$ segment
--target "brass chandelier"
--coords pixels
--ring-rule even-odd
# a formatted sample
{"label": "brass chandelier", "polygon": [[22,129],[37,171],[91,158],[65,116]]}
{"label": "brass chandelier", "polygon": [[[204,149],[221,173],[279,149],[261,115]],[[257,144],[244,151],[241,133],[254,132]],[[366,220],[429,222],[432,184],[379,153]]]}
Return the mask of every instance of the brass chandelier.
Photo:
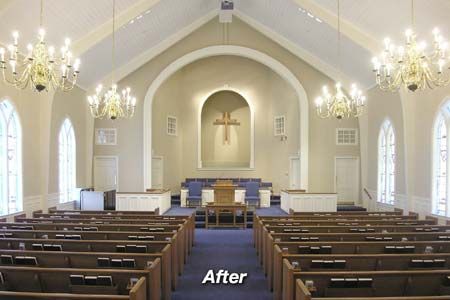
{"label": "brass chandelier", "polygon": [[38,41],[35,45],[29,44],[27,45],[28,52],[26,56],[22,56],[19,52],[19,43],[18,45],[19,33],[16,31],[13,32],[13,43],[6,48],[0,48],[0,65],[4,82],[14,86],[19,89],[24,89],[29,85],[37,91],[40,92],[44,90],[48,91],[50,87],[64,91],[64,92],[72,90],[76,83],[79,72],[80,60],[74,58],[69,48],[70,44],[70,39],[65,39],[65,45],[61,48],[61,52],[60,56],[55,54],[55,49],[52,45],[47,47],[45,40],[45,31],[43,28],[43,0],[40,1],[40,28],[38,32]]}
{"label": "brass chandelier", "polygon": [[112,120],[122,118],[131,118],[134,114],[136,103],[136,98],[131,96],[131,89],[128,87],[122,90],[121,94],[117,92],[117,84],[114,83],[115,59],[115,0],[113,0],[113,12],[112,45],[112,83],[110,88],[102,95],[103,87],[100,83],[96,89],[96,94],[88,97],[88,101],[91,113],[94,118],[101,118],[99,119],[108,118]]}
{"label": "brass chandelier", "polygon": [[[352,84],[350,94],[348,95],[342,90],[342,86],[339,82],[335,84],[336,92],[333,94],[330,93],[328,87],[324,86],[322,90],[322,96],[317,97],[315,102],[317,115],[322,118],[326,118],[333,117],[339,119],[355,117],[359,117],[363,113],[366,99],[361,90],[358,89],[356,84]],[[339,72],[341,68],[341,42],[340,19],[340,0],[337,0],[338,20],[337,24],[338,38],[338,50]]]}
{"label": "brass chandelier", "polygon": [[447,85],[450,81],[450,67],[448,65],[449,60],[447,51],[448,45],[444,40],[437,28],[433,29],[433,49],[429,52],[426,51],[426,44],[424,41],[419,43],[414,29],[415,22],[414,15],[414,0],[411,0],[411,21],[412,29],[405,30],[406,42],[405,46],[396,47],[387,37],[384,41],[384,49],[380,56],[373,58],[373,70],[376,75],[376,80],[377,84],[382,90],[389,91],[397,91],[402,85],[412,92],[419,90],[443,86]]}

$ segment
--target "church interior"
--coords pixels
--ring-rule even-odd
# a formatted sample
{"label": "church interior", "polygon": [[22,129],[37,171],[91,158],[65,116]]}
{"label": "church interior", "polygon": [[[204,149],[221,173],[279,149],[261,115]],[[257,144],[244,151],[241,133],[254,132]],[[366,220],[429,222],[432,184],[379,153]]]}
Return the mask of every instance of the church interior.
{"label": "church interior", "polygon": [[450,0],[0,0],[0,300],[107,300],[200,300],[205,299],[266,300],[450,300],[450,137]]}

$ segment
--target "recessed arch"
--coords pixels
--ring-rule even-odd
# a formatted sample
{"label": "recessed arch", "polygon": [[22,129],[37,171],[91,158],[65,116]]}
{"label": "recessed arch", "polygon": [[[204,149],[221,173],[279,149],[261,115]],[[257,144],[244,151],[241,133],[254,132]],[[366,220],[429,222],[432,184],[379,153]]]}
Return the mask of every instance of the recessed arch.
{"label": "recessed arch", "polygon": [[198,111],[197,122],[198,145],[197,158],[197,168],[203,168],[202,159],[201,145],[202,141],[201,126],[201,117],[203,108],[208,99],[215,94],[219,92],[226,91],[230,91],[239,94],[247,103],[250,109],[250,160],[249,169],[253,169],[255,167],[254,158],[255,144],[254,137],[255,139],[254,128],[254,105],[251,99],[245,92],[235,88],[227,87],[218,88],[214,89],[201,98],[201,100]]}
{"label": "recessed arch", "polygon": [[152,112],[155,93],[166,80],[177,71],[187,65],[203,58],[224,55],[231,55],[243,57],[256,61],[268,67],[289,83],[294,89],[297,95],[299,103],[300,127],[300,147],[299,152],[301,164],[300,162],[301,189],[308,189],[308,165],[309,143],[309,108],[307,95],[302,85],[291,71],[281,63],[265,53],[246,47],[227,45],[207,47],[193,51],[177,59],[168,65],[155,79],[148,88],[144,101],[143,124],[144,143],[143,152],[144,168],[143,172],[144,180],[144,184],[143,189],[151,187],[152,181],[151,177],[152,149]]}

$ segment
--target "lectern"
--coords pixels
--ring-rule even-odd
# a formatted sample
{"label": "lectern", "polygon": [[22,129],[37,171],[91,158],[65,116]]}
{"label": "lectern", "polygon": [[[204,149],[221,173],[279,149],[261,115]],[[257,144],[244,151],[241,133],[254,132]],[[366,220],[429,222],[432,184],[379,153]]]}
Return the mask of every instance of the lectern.
{"label": "lectern", "polygon": [[212,186],[214,190],[214,203],[217,204],[234,204],[235,202],[235,190],[237,186],[238,185],[234,185],[232,180],[217,180],[215,184],[212,185]]}

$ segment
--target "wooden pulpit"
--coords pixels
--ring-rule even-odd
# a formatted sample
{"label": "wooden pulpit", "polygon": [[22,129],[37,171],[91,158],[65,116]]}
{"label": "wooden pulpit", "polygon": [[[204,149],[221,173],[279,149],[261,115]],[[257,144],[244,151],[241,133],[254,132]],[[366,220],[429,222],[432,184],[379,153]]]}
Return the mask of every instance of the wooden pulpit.
{"label": "wooden pulpit", "polygon": [[217,180],[215,184],[212,185],[212,186],[214,190],[214,203],[217,204],[234,204],[235,202],[235,190],[237,186],[233,184],[233,180]]}

